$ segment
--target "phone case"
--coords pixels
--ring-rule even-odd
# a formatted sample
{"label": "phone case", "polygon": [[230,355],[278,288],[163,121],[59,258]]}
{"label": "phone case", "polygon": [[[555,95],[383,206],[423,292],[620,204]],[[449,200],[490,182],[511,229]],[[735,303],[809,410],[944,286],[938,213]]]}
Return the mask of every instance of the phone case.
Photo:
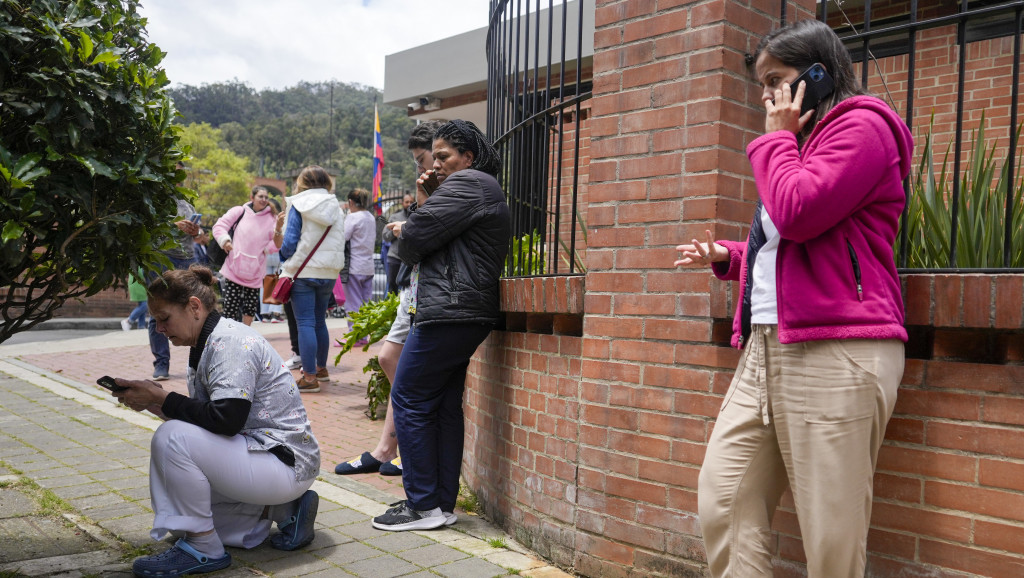
{"label": "phone case", "polygon": [[825,98],[833,92],[834,88],[834,81],[821,63],[815,63],[797,77],[791,85],[794,91],[796,90],[799,85],[800,81],[805,81],[806,85],[803,99],[801,105],[801,115],[814,108]]}

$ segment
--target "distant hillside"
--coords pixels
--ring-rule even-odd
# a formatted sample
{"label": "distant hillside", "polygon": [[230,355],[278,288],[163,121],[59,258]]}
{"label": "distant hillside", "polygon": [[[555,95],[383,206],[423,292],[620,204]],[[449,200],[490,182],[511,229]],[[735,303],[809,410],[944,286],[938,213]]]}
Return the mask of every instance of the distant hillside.
{"label": "distant hillside", "polygon": [[373,98],[377,98],[385,157],[384,189],[412,189],[415,179],[415,169],[405,145],[414,122],[408,118],[405,110],[381,104],[381,94],[377,89],[356,84],[333,83],[333,124],[331,120],[332,102],[332,83],[304,83],[281,90],[256,91],[250,85],[237,81],[198,86],[180,85],[168,91],[182,117],[177,121],[183,124],[206,122],[222,131],[224,147],[251,160],[250,170],[255,174],[284,177],[309,164],[317,164],[341,171],[337,184],[338,193],[344,193],[354,187],[370,188],[372,181]]}

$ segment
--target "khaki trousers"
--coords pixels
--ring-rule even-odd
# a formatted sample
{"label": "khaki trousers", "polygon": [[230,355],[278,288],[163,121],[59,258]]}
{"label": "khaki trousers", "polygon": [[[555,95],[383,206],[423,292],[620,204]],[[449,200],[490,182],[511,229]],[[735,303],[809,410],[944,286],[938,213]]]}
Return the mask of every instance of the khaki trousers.
{"label": "khaki trousers", "polygon": [[775,325],[755,325],[728,391],[710,440],[698,483],[698,509],[711,574],[716,577],[772,577],[771,521],[783,491],[791,487],[800,526],[810,578],[864,577],[867,535],[871,512],[873,475],[877,456],[894,405],[904,366],[904,344],[897,340],[829,340],[780,345]]}

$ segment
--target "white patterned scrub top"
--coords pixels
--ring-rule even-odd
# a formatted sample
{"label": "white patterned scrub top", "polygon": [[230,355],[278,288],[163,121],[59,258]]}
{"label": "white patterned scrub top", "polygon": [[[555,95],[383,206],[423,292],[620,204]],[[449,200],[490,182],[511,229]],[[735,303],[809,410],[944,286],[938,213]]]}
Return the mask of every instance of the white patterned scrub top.
{"label": "white patterned scrub top", "polygon": [[250,412],[240,434],[245,437],[249,451],[267,451],[277,446],[285,446],[294,456],[295,479],[300,481],[317,477],[320,467],[320,451],[294,380],[279,355],[262,335],[242,323],[222,317],[209,336],[196,370],[188,368],[188,385],[190,397],[200,401],[212,401],[222,399],[242,399],[251,401]]}

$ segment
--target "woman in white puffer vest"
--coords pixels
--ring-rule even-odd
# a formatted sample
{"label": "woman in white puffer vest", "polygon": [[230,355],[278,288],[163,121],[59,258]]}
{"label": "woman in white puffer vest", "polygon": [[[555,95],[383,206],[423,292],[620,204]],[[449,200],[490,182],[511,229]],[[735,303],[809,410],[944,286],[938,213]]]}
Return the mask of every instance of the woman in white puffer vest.
{"label": "woman in white puffer vest", "polygon": [[296,381],[299,391],[307,393],[319,392],[319,382],[329,382],[326,361],[330,346],[330,339],[326,323],[326,310],[335,282],[344,263],[344,215],[333,192],[333,178],[320,166],[308,166],[296,178],[295,194],[287,199],[289,205],[283,244],[280,253],[283,260],[281,275],[293,278],[294,282],[291,293],[291,303],[298,328],[299,354],[302,360],[302,376]]}

